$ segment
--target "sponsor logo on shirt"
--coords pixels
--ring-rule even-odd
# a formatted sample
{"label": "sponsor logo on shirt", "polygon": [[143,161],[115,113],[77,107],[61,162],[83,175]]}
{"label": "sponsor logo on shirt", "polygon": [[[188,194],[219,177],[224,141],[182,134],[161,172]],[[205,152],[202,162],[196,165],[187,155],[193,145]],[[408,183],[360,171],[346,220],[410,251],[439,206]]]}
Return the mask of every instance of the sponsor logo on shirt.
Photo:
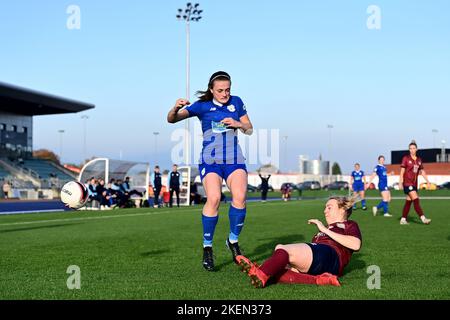
{"label": "sponsor logo on shirt", "polygon": [[232,130],[232,129],[227,128],[227,127],[224,123],[220,122],[211,121],[212,126],[212,132],[215,133],[221,133]]}

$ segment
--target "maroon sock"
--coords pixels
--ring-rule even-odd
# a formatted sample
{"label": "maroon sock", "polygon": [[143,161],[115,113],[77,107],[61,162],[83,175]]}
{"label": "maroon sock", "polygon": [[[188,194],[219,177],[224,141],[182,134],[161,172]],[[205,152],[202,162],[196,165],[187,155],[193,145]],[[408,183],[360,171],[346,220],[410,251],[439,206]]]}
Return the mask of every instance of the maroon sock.
{"label": "maroon sock", "polygon": [[286,250],[281,249],[277,249],[270,258],[265,261],[260,268],[260,270],[264,272],[264,274],[265,274],[270,277],[275,275],[281,272],[286,266],[289,262],[289,255]]}
{"label": "maroon sock", "polygon": [[285,271],[276,276],[275,281],[276,279],[276,283],[297,284],[316,284],[316,276],[310,275],[308,274],[295,272],[291,270],[287,269]]}
{"label": "maroon sock", "polygon": [[413,201],[406,200],[405,203],[403,210],[402,217],[406,219],[409,213],[412,202]]}
{"label": "maroon sock", "polygon": [[415,198],[417,199],[413,200],[414,206],[415,211],[416,211],[419,216],[420,217],[425,214],[423,212],[423,211],[420,205],[420,201],[419,198]]}

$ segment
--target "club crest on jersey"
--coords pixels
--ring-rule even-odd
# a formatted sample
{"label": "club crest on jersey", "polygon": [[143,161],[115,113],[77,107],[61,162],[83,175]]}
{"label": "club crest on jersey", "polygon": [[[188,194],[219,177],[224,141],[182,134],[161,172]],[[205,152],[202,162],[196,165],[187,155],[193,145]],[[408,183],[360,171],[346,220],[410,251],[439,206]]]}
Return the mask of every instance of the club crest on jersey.
{"label": "club crest on jersey", "polygon": [[231,105],[227,106],[227,109],[231,112],[235,112],[236,110],[235,106],[234,105]]}

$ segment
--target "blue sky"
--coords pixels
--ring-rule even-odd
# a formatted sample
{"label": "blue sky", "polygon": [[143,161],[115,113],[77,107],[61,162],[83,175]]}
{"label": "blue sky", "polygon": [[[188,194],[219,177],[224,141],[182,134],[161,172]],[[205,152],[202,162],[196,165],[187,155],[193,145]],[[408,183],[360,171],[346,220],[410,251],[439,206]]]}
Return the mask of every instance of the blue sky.
{"label": "blue sky", "polygon": [[[331,156],[347,172],[357,160],[366,171],[373,167],[379,154],[385,154],[390,162],[390,151],[405,148],[413,137],[422,148],[434,147],[432,129],[437,129],[436,146],[443,139],[450,142],[450,2],[444,0],[426,1],[322,1],[208,1],[200,1],[204,19],[191,25],[191,98],[196,90],[205,89],[210,74],[218,70],[229,71],[233,80],[232,93],[243,99],[255,128],[278,129],[281,136],[287,136],[287,158],[281,162],[283,169],[297,170],[299,154],[317,158],[320,153],[325,159],[330,155],[328,123],[333,125]],[[0,2],[0,36],[2,43],[0,54],[0,81],[95,104],[97,108],[87,113],[87,156],[102,156],[154,163],[156,158],[153,131],[159,131],[157,160],[166,168],[170,163],[170,152],[175,143],[170,141],[171,132],[176,128],[184,128],[183,124],[171,125],[166,122],[166,114],[177,98],[185,96],[185,24],[175,19],[176,9],[185,6],[185,1],[90,1],[84,0],[62,1],[19,1]],[[60,153],[58,129],[64,129],[62,161],[80,163],[83,153],[83,123],[79,114],[38,117],[34,119],[34,148],[48,148]],[[69,30],[66,26],[68,5],[78,5],[81,11],[81,30]],[[366,11],[369,5],[377,5],[381,11],[381,30],[369,30],[366,25],[369,15]]]}

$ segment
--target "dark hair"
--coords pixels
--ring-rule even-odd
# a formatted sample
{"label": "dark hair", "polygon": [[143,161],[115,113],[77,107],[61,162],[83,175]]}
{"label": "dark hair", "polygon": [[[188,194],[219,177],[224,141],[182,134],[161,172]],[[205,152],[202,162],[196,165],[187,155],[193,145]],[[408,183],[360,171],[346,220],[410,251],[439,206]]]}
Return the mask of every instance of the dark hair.
{"label": "dark hair", "polygon": [[382,155],[381,154],[378,158],[379,161],[381,158],[386,158]]}
{"label": "dark hair", "polygon": [[214,81],[219,80],[227,80],[231,82],[231,78],[229,74],[223,71],[218,71],[211,75],[210,80],[209,78],[208,86],[207,90],[203,91],[197,91],[196,94],[199,98],[200,101],[209,101],[213,100],[213,95],[210,90],[211,89],[213,88],[214,82]]}
{"label": "dark hair", "polygon": [[358,163],[353,164],[356,166],[360,166],[360,164]]}
{"label": "dark hair", "polygon": [[410,144],[409,143],[409,148],[412,144],[413,145],[417,148],[417,145],[415,140],[412,140]]}
{"label": "dark hair", "polygon": [[157,165],[156,164],[155,169],[159,169],[159,165]]}

